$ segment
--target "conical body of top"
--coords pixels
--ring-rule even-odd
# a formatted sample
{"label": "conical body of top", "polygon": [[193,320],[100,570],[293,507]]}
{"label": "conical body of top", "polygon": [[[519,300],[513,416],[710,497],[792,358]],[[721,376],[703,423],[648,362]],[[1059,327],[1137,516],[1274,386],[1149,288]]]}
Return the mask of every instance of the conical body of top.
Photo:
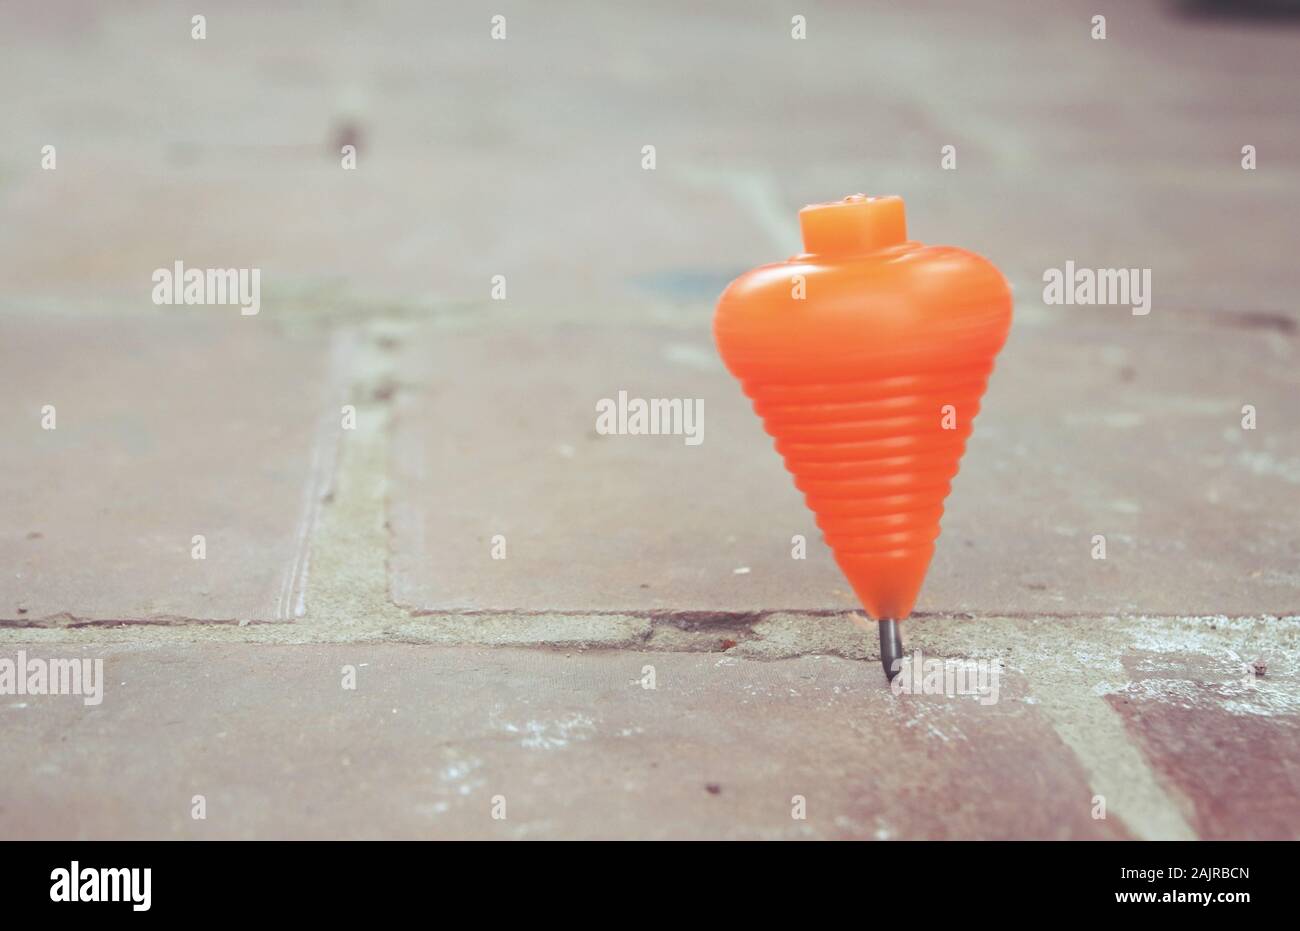
{"label": "conical body of top", "polygon": [[734,280],[719,299],[714,322],[715,338],[723,360],[754,404],[864,609],[876,620],[909,616],[930,564],[944,506],[998,351],[1005,341],[1011,322],[1011,293],[1004,279],[991,262],[964,250],[907,241],[902,199],[856,195],[841,201],[807,207],[800,214],[806,252],[785,262],[759,267]]}

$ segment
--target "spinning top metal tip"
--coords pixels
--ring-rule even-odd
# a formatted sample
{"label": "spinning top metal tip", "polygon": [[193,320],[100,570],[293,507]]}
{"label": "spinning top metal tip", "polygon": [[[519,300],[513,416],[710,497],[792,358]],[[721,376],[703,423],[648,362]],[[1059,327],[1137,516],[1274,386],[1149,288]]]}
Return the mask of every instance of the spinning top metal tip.
{"label": "spinning top metal tip", "polygon": [[892,681],[899,671],[897,661],[901,660],[904,650],[897,620],[883,619],[878,622],[881,659],[882,667],[888,681]]}

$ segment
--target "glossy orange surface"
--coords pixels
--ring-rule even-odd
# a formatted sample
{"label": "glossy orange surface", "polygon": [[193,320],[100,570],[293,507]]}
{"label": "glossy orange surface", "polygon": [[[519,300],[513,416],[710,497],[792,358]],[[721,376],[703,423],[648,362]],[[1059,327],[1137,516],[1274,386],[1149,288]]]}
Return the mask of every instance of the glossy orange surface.
{"label": "glossy orange surface", "polygon": [[758,267],[734,280],[719,299],[714,322],[715,339],[724,362],[750,398],[863,607],[875,619],[909,616],[933,556],[944,506],[998,351],[1005,342],[1011,322],[1011,293],[1003,277],[989,261],[965,250],[908,241],[902,198],[856,196],[806,207],[800,213],[805,252],[784,262]]}

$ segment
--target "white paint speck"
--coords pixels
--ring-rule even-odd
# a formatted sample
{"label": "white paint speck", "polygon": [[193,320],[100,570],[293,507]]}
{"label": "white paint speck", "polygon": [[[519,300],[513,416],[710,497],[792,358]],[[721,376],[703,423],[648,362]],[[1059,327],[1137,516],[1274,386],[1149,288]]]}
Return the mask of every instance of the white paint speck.
{"label": "white paint speck", "polygon": [[528,749],[551,750],[568,746],[570,742],[589,739],[596,728],[593,719],[583,714],[575,713],[560,719],[550,721],[538,720],[530,720],[520,725],[508,722],[496,724],[498,728],[508,733],[522,735],[520,745]]}

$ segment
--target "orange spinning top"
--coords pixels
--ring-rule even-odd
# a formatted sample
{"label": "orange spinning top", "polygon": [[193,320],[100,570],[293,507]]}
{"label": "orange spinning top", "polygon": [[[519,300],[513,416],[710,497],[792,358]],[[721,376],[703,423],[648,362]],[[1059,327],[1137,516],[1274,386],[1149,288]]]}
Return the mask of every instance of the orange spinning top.
{"label": "orange spinning top", "polygon": [[1006,339],[1011,321],[1011,294],[1000,272],[986,259],[954,247],[926,246],[907,239],[903,199],[854,195],[842,201],[806,206],[799,214],[806,254],[751,270],[731,283],[719,300],[714,321],[715,338],[724,362],[752,401],[863,607],[877,621],[909,616],[932,558],[944,505],[997,353]]}

